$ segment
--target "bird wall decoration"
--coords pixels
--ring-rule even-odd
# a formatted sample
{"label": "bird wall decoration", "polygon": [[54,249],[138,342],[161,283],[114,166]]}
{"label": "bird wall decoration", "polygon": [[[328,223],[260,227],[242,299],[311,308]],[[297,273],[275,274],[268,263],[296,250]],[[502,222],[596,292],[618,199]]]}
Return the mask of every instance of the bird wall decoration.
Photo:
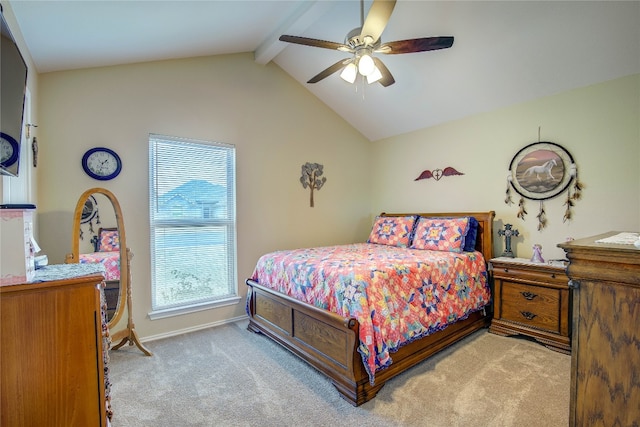
{"label": "bird wall decoration", "polygon": [[422,180],[424,179],[433,178],[438,182],[443,176],[464,175],[464,173],[458,171],[452,167],[447,167],[443,169],[445,170],[439,169],[435,169],[432,171],[428,170],[424,170],[414,181]]}

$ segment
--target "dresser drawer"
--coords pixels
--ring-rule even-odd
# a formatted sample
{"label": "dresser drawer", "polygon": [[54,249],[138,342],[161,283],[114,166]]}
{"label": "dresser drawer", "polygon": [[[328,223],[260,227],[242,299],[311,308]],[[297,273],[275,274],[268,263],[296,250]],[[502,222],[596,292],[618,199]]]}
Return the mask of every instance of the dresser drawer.
{"label": "dresser drawer", "polygon": [[521,284],[504,280],[502,284],[501,295],[502,304],[501,311],[501,316],[503,319],[521,323],[531,327],[539,328],[557,332],[560,330],[560,302],[561,300],[560,291],[556,289],[530,285]]}

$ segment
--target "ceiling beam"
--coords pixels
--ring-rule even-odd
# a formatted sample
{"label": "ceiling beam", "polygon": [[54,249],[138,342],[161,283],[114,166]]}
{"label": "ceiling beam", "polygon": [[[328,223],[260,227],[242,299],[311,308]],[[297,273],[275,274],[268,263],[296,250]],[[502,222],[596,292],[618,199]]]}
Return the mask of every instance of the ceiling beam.
{"label": "ceiling beam", "polygon": [[313,0],[315,1],[301,1],[299,7],[295,10],[293,14],[286,18],[281,25],[266,38],[254,52],[254,56],[255,62],[263,65],[268,63],[286,47],[287,43],[279,41],[279,37],[283,34],[300,35],[320,17],[333,7],[333,2]]}

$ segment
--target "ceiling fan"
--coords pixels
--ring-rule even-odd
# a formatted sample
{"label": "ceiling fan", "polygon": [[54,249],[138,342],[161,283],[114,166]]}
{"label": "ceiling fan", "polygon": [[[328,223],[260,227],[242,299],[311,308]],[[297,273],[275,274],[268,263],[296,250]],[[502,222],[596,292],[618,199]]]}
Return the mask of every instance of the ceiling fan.
{"label": "ceiling fan", "polygon": [[307,83],[316,83],[342,69],[341,78],[350,83],[354,83],[358,74],[366,78],[369,84],[379,82],[382,86],[387,87],[395,82],[391,73],[379,58],[375,57],[372,53],[392,54],[412,53],[449,48],[453,45],[454,37],[450,36],[432,37],[411,39],[382,43],[380,37],[388,22],[395,6],[397,0],[374,0],[365,20],[364,15],[364,0],[360,0],[361,26],[350,31],[345,38],[345,43],[340,43],[303,37],[287,35],[279,36],[280,41],[309,46],[337,50],[353,54],[351,58],[344,59],[337,62],[310,79]]}

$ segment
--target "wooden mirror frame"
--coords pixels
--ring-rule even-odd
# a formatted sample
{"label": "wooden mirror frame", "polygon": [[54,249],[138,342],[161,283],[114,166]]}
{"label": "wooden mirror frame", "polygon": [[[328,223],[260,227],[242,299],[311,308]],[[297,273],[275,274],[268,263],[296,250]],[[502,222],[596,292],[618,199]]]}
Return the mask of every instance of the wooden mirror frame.
{"label": "wooden mirror frame", "polygon": [[118,324],[127,308],[128,314],[127,325],[125,329],[110,334],[112,341],[122,340],[111,349],[116,350],[121,347],[127,342],[131,345],[136,344],[140,350],[148,356],[153,354],[141,344],[136,332],[132,317],[131,286],[130,261],[133,256],[126,243],[126,235],[121,207],[115,195],[107,189],[101,188],[91,188],[83,193],[78,200],[74,213],[72,239],[72,253],[67,255],[65,263],[78,263],[80,259],[80,228],[84,206],[89,197],[95,194],[101,194],[111,201],[115,216],[119,239],[120,275],[120,280],[117,305],[114,313],[107,325],[110,332]]}
{"label": "wooden mirror frame", "polygon": [[126,305],[126,298],[129,285],[128,280],[129,274],[128,270],[126,236],[121,207],[117,199],[113,193],[103,188],[91,188],[83,193],[79,198],[74,213],[72,239],[72,252],[67,258],[67,263],[78,263],[80,259],[80,228],[83,210],[86,202],[89,197],[95,194],[102,194],[111,202],[114,211],[120,244],[119,254],[120,258],[120,282],[118,294],[118,299],[115,312],[108,323],[109,329],[113,329],[121,319],[124,313]]}

